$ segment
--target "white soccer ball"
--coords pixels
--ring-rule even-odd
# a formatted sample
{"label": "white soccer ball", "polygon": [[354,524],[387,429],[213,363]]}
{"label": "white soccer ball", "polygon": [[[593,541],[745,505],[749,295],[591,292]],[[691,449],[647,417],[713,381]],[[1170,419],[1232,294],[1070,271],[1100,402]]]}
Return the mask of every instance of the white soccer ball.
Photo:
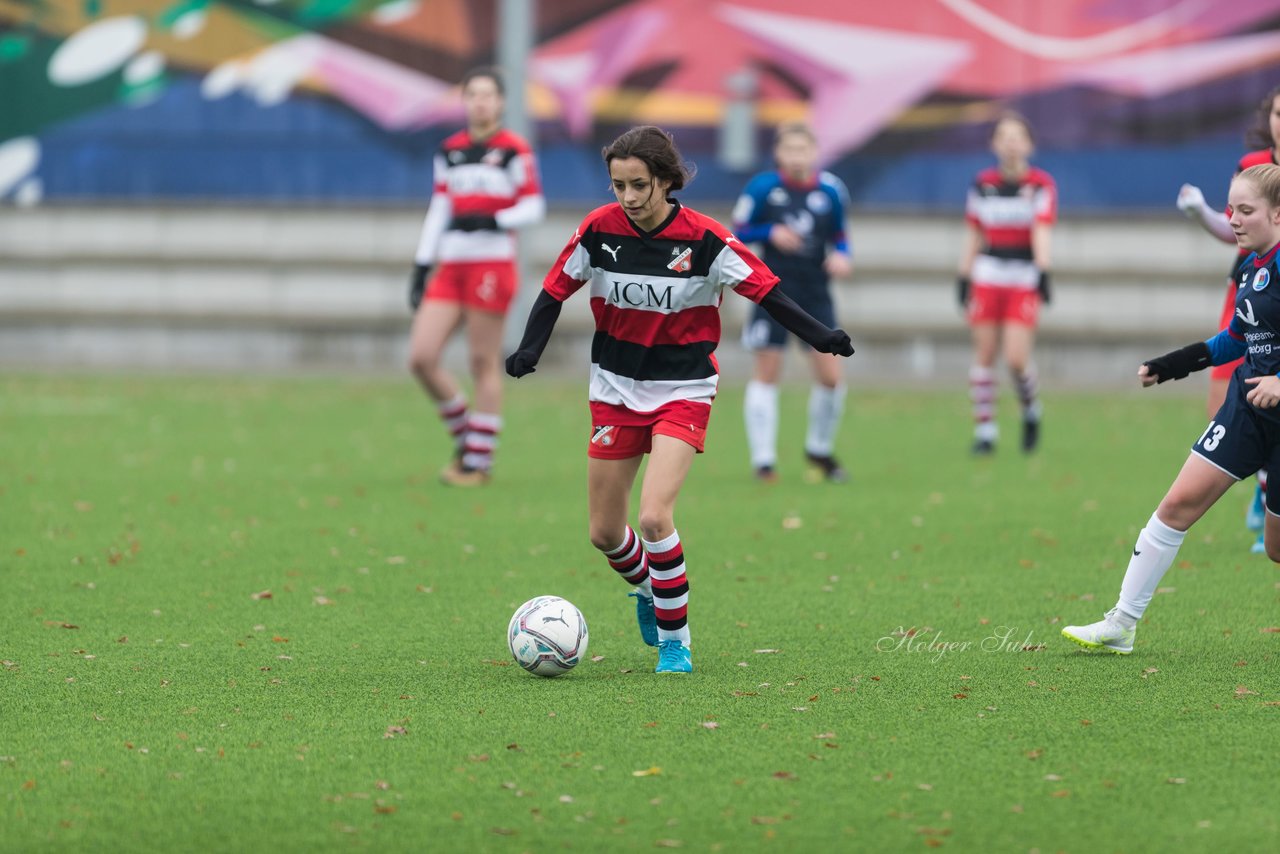
{"label": "white soccer ball", "polygon": [[554,596],[538,596],[520,605],[510,620],[507,633],[510,650],[515,660],[526,670],[539,676],[554,677],[566,672],[576,666],[586,653],[588,642],[588,630],[586,622],[581,613],[573,604],[562,598]]}

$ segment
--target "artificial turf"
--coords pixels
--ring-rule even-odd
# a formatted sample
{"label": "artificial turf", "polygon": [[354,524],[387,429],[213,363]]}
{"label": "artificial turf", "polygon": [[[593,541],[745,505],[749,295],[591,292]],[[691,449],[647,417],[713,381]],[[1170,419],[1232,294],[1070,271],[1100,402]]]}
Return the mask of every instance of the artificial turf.
{"label": "artificial turf", "polygon": [[[407,379],[7,376],[0,379],[0,850],[191,851],[367,849],[415,851],[694,850],[1202,851],[1271,851],[1280,848],[1275,744],[1280,733],[1280,571],[1249,551],[1239,487],[1194,528],[1141,625],[1131,657],[1087,653],[1059,637],[1062,625],[1094,621],[1113,603],[1132,543],[1206,422],[1199,397],[1160,391],[1049,395],[1041,453],[1020,455],[1011,405],[1003,406],[1006,442],[993,459],[970,458],[964,392],[852,391],[838,451],[854,477],[848,485],[806,483],[801,463],[805,388],[784,392],[779,483],[754,483],[747,464],[738,388],[727,383],[676,512],[690,572],[694,674],[654,675],[655,652],[640,644],[627,591],[586,539],[584,383],[540,375],[511,383],[495,480],[483,490],[450,490],[435,479],[448,454],[442,428]],[[560,679],[537,679],[511,663],[503,634],[514,606],[544,592],[571,599],[590,623],[589,659]]]}

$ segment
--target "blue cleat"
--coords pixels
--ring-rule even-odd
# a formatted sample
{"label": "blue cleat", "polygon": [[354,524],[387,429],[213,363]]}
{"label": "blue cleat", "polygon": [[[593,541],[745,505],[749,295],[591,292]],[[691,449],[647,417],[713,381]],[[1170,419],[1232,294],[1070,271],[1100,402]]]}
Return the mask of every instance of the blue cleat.
{"label": "blue cleat", "polygon": [[627,595],[636,599],[636,617],[642,639],[645,644],[653,648],[659,645],[656,617],[653,598],[644,596],[638,590]]}
{"label": "blue cleat", "polygon": [[659,659],[654,673],[692,673],[691,655],[689,648],[683,645],[680,640],[672,640],[662,641],[659,645]]}
{"label": "blue cleat", "polygon": [[1265,522],[1264,493],[1261,486],[1256,486],[1253,500],[1247,510],[1245,519],[1246,525],[1249,530],[1259,532],[1263,529]]}
{"label": "blue cleat", "polygon": [[1263,533],[1259,533],[1256,540],[1251,547],[1251,554],[1266,554],[1265,537]]}

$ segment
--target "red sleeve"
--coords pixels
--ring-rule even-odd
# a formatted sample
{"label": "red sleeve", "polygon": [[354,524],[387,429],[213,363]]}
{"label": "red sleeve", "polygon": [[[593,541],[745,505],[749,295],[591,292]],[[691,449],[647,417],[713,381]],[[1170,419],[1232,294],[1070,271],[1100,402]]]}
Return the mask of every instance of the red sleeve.
{"label": "red sleeve", "polygon": [[1035,219],[1036,223],[1053,225],[1056,221],[1058,208],[1056,184],[1053,179],[1048,173],[1041,170],[1036,170],[1036,182],[1038,186],[1035,199]]}
{"label": "red sleeve", "polygon": [[713,263],[712,270],[722,285],[730,287],[739,294],[758,303],[779,283],[779,279],[761,260],[724,226],[708,217],[703,217],[708,230],[724,243],[724,247]]}
{"label": "red sleeve", "polygon": [[544,279],[543,289],[556,299],[562,302],[567,299],[590,280],[592,273],[589,254],[581,244],[582,237],[590,231],[599,210],[587,215],[564,248]]}

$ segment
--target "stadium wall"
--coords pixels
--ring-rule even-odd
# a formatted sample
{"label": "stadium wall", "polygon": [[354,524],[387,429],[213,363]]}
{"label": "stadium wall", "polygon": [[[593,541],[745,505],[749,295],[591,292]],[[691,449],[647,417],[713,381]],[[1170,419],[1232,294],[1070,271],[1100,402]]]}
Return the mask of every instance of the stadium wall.
{"label": "stadium wall", "polygon": [[[404,370],[410,317],[406,302],[407,275],[421,220],[421,210],[372,208],[364,210],[51,206],[29,209],[0,208],[0,363],[8,369],[130,369],[196,371],[362,371],[393,374]],[[1055,231],[1055,301],[1043,314],[1039,363],[1045,380],[1080,385],[1128,385],[1141,358],[1214,333],[1233,252],[1178,215],[1066,218]],[[877,384],[962,382],[969,366],[967,331],[954,299],[954,272],[963,229],[958,217],[876,214],[863,210],[854,214],[855,278],[838,286],[839,315],[859,350],[849,364],[850,381]],[[523,236],[523,288],[509,325],[509,338],[516,339],[539,282],[577,223],[582,211],[557,211]],[[591,330],[587,299],[581,294],[568,303],[543,365],[549,370],[584,373]],[[725,333],[719,356],[726,379],[745,378],[750,362],[736,340],[748,304],[729,294],[724,303]],[[806,375],[801,359],[788,360],[792,378]],[[461,368],[463,356],[457,341],[447,357]],[[727,210],[708,206],[710,214],[725,218]]]}

